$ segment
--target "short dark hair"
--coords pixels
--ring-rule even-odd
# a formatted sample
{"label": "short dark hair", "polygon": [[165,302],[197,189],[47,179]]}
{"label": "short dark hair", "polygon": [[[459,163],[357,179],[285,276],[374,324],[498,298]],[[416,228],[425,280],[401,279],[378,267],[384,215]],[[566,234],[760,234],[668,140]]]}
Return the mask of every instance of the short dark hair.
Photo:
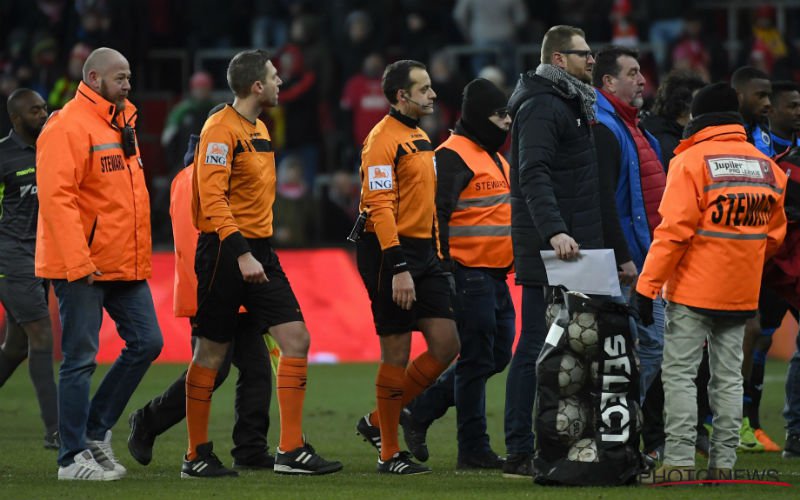
{"label": "short dark hair", "polygon": [[800,92],[800,85],[792,81],[785,80],[783,81],[778,81],[772,82],[772,95],[771,97],[774,101],[778,95],[785,93],[794,92]]}
{"label": "short dark hair", "polygon": [[236,96],[244,98],[249,95],[252,84],[257,81],[265,82],[266,76],[266,71],[265,66],[270,58],[269,54],[266,50],[258,49],[253,49],[237,53],[231,60],[227,69],[227,79],[229,87]]}
{"label": "short dark hair", "polygon": [[391,104],[397,104],[397,97],[396,95],[398,90],[409,90],[412,84],[410,77],[410,73],[413,68],[418,68],[424,70],[428,69],[423,63],[413,60],[400,60],[388,65],[385,70],[382,77],[382,89],[385,96]]}
{"label": "short dark hair", "polygon": [[665,78],[657,90],[651,113],[673,121],[677,120],[680,116],[689,112],[694,92],[704,87],[706,84],[697,73],[687,70],[672,70]]}
{"label": "short dark hair", "polygon": [[769,76],[763,71],[751,66],[745,66],[735,70],[731,77],[731,86],[738,91],[744,86],[750,82],[750,81],[758,79],[769,80]]}
{"label": "short dark hair", "polygon": [[603,83],[603,76],[608,75],[618,77],[621,70],[618,60],[620,56],[628,56],[638,60],[639,54],[637,49],[615,45],[611,45],[603,48],[599,51],[595,57],[595,62],[593,72],[592,70],[593,85],[598,88],[602,87]]}
{"label": "short dark hair", "polygon": [[579,28],[567,25],[556,25],[547,30],[543,38],[540,59],[541,64],[550,64],[553,53],[572,48],[570,44],[573,37],[577,35],[585,39],[585,32]]}
{"label": "short dark hair", "polygon": [[7,111],[10,118],[13,118],[13,116],[20,113],[20,100],[25,97],[31,95],[38,95],[37,91],[27,88],[18,88],[11,93],[7,99]]}

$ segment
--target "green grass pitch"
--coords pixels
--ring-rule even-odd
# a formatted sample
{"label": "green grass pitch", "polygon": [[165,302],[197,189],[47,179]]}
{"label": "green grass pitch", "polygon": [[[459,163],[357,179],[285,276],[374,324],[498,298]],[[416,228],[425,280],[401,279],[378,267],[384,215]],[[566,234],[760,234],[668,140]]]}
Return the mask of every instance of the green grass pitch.
{"label": "green grass pitch", "polygon": [[[499,472],[456,472],[455,415],[453,409],[430,429],[428,441],[432,456],[428,463],[435,470],[432,474],[414,477],[386,477],[375,472],[376,456],[372,448],[355,436],[354,424],[373,404],[376,366],[371,364],[347,364],[343,365],[315,365],[310,368],[305,413],[305,431],[309,440],[323,456],[344,461],[345,467],[341,473],[320,477],[286,477],[267,472],[245,472],[238,478],[215,480],[180,480],[180,466],[186,443],[186,425],[177,425],[157,440],[152,463],[146,467],[138,465],[128,454],[126,440],[128,432],[127,415],[166,387],[185,367],[176,365],[155,365],[149,371],[113,432],[114,451],[129,472],[122,481],[103,483],[56,481],[55,453],[41,447],[43,433],[33,390],[27,374],[27,366],[23,364],[0,391],[0,499],[186,499],[229,498],[237,500],[263,498],[296,499],[455,499],[459,500],[492,498],[581,499],[743,498],[747,496],[767,498],[800,498],[800,461],[785,461],[776,453],[740,455],[737,468],[778,470],[782,481],[792,483],[791,487],[744,485],[717,487],[688,486],[667,488],[628,487],[612,488],[547,488],[533,485],[530,481],[504,479]],[[234,370],[232,376],[214,396],[210,432],[218,456],[230,466]],[[783,422],[781,414],[786,363],[771,361],[768,366],[762,414],[764,428],[779,444],[783,444]],[[490,382],[487,397],[489,428],[495,450],[504,454],[502,424],[505,374],[496,377]],[[277,402],[273,399],[269,444],[273,447],[277,444],[278,428]],[[100,366],[93,380],[96,385],[106,368]]]}

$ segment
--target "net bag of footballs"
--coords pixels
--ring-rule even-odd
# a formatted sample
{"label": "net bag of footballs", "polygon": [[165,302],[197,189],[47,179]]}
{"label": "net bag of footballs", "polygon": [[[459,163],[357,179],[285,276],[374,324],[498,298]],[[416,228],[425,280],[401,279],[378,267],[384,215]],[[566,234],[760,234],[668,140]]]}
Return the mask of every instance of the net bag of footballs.
{"label": "net bag of footballs", "polygon": [[536,443],[534,462],[534,483],[550,485],[610,486],[635,483],[644,465],[639,449],[642,415],[639,405],[639,373],[631,320],[634,311],[627,305],[557,288],[550,291],[550,303],[547,309],[548,334],[537,362],[537,386],[534,428]]}

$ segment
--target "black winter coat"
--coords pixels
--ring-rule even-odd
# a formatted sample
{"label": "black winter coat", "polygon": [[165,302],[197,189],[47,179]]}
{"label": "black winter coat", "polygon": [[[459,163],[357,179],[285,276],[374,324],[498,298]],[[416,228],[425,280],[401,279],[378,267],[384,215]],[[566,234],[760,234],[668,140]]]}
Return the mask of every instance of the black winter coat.
{"label": "black winter coat", "polygon": [[552,250],[549,239],[559,233],[567,233],[584,249],[595,249],[604,247],[603,219],[615,221],[614,215],[602,215],[613,208],[613,195],[600,197],[597,159],[590,125],[582,109],[580,97],[566,98],[566,89],[557,89],[554,83],[530,72],[521,76],[509,102],[513,117],[510,173],[512,214],[512,231],[517,283],[530,286],[547,284],[547,277],[539,250]]}

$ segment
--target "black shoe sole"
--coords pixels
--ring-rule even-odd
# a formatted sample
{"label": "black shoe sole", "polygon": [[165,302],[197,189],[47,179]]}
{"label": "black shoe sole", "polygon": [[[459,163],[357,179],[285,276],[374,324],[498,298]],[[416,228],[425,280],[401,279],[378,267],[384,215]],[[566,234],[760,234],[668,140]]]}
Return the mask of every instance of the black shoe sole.
{"label": "black shoe sole", "polygon": [[127,446],[130,454],[140,465],[147,466],[152,460],[152,446],[150,447],[149,452],[142,452],[132,443],[136,441],[133,436],[135,427],[134,422],[136,411],[130,415],[128,420],[129,426],[131,429],[127,441]]}
{"label": "black shoe sole", "polygon": [[377,472],[380,474],[395,475],[400,476],[404,476],[409,475],[407,476],[420,475],[429,474],[433,471],[430,469],[426,470],[424,470],[412,472],[401,473],[397,473],[389,471],[378,470]]}
{"label": "black shoe sole", "polygon": [[181,476],[180,474],[181,479],[213,479],[229,477],[237,477],[240,475],[234,471],[230,471],[234,473],[229,473],[217,475],[194,475],[181,471]]}
{"label": "black shoe sole", "polygon": [[335,473],[341,471],[343,468],[343,464],[337,464],[324,468],[312,471],[305,469],[295,469],[290,466],[277,464],[273,467],[276,474],[289,475],[301,475],[305,476],[324,475]]}

